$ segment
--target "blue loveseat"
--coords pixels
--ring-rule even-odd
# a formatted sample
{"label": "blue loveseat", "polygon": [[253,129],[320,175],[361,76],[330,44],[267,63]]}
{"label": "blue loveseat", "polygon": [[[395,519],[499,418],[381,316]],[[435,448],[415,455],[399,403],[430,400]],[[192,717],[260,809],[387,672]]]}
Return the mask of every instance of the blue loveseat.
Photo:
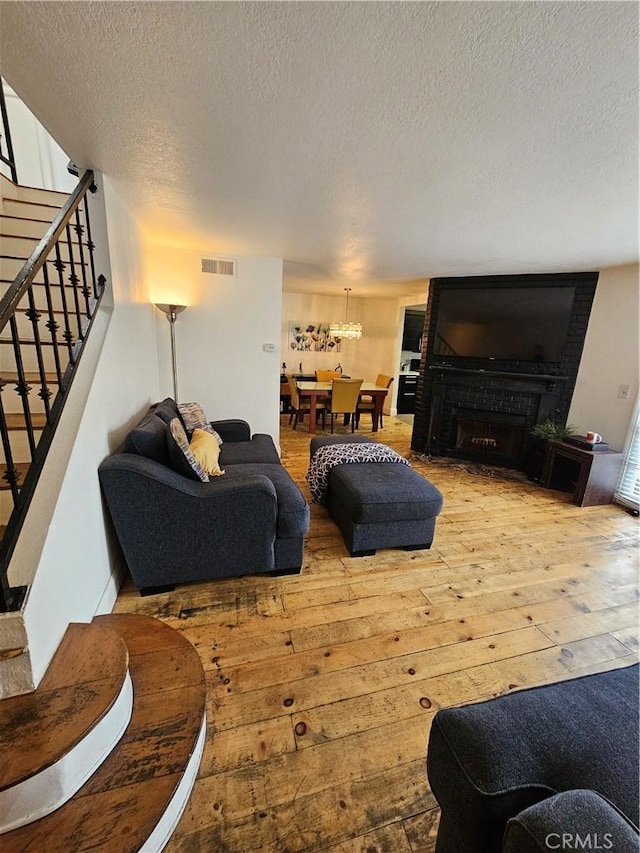
{"label": "blue loveseat", "polygon": [[304,538],[309,526],[309,507],[302,493],[282,465],[271,437],[264,434],[251,435],[249,424],[242,420],[213,421],[212,426],[223,440],[219,462],[225,473],[206,482],[197,482],[172,468],[170,420],[180,416],[174,401],[169,397],[155,406],[127,436],[121,449],[104,460],[99,468],[100,483],[122,552],[135,584],[144,593],[182,583],[265,572],[296,572],[302,567]]}

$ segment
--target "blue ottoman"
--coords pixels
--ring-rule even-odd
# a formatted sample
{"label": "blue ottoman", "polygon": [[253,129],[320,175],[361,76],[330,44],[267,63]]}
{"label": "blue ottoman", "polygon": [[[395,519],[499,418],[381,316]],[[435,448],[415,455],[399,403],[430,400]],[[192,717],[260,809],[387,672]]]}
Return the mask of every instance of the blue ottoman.
{"label": "blue ottoman", "polygon": [[[366,462],[338,465],[330,470],[326,504],[332,517],[338,526],[351,556],[371,556],[380,548],[429,549],[434,537],[436,519],[442,508],[443,498],[438,489],[410,467],[400,464]],[[313,438],[309,446],[311,457],[319,447],[337,443],[371,443],[371,438],[363,436],[328,436]]]}

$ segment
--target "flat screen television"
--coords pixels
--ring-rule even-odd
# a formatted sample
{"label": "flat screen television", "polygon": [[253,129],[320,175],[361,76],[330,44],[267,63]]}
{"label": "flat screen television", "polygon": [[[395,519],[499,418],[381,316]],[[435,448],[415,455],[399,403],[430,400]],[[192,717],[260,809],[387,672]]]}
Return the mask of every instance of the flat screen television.
{"label": "flat screen television", "polygon": [[458,357],[544,362],[558,362],[567,337],[575,290],[574,286],[547,287],[543,286],[528,286],[513,288],[475,288],[463,287],[442,289],[440,293],[433,353],[444,358]]}

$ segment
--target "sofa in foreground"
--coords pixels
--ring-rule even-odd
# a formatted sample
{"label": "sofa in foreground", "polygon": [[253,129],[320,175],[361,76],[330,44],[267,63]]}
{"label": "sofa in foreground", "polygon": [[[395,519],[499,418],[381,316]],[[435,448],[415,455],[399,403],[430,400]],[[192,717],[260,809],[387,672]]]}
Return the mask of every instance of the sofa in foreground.
{"label": "sofa in foreground", "polygon": [[122,449],[106,458],[99,467],[100,482],[113,525],[134,583],[144,594],[183,583],[265,572],[296,572],[302,567],[304,538],[309,526],[309,508],[304,496],[281,463],[271,436],[251,433],[249,425],[243,420],[214,421],[207,427],[223,441],[219,447],[219,468],[225,472],[204,482],[191,470],[171,432],[177,418],[184,424],[175,402],[169,398],[156,405],[127,436]]}
{"label": "sofa in foreground", "polygon": [[476,704],[438,711],[433,721],[427,753],[428,780],[442,812],[435,853],[539,853],[557,850],[610,850],[619,853],[637,853],[639,847],[638,664],[624,668],[525,690]]}

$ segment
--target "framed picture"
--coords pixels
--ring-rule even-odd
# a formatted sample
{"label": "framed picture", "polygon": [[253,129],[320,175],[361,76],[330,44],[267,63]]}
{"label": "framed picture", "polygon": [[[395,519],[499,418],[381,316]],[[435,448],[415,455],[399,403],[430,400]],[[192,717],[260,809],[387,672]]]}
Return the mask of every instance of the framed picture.
{"label": "framed picture", "polygon": [[296,352],[341,352],[341,338],[336,338],[329,334],[329,322],[305,322],[291,321],[289,332],[289,350]]}

